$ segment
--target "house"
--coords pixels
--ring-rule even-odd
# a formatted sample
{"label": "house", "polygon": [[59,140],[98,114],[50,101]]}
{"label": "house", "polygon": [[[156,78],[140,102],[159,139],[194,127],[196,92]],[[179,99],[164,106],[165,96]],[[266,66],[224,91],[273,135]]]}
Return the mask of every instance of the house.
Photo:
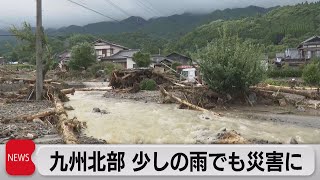
{"label": "house", "polygon": [[69,50],[67,50],[58,55],[58,59],[59,63],[58,65],[60,69],[66,69],[64,70],[68,69],[67,66],[68,63],[71,59],[71,51]]}
{"label": "house", "polygon": [[5,65],[6,63],[6,59],[4,57],[0,57],[0,65]]}
{"label": "house", "polygon": [[285,53],[276,53],[275,64],[278,66],[282,66],[283,61],[285,57]]}
{"label": "house", "polygon": [[161,63],[166,57],[162,55],[158,54],[154,55],[151,55],[151,62],[152,62],[150,66],[153,67],[156,65]]}
{"label": "house", "polygon": [[59,62],[67,63],[68,62],[71,60],[71,51],[67,50],[58,55]]}
{"label": "house", "polygon": [[320,57],[320,36],[314,36],[304,41],[299,45],[297,49],[298,49],[301,56],[304,60],[309,60],[315,57]]}
{"label": "house", "polygon": [[190,65],[192,63],[192,59],[190,57],[174,52],[170,54],[165,57],[167,58],[174,61],[174,62],[178,62],[182,64],[183,65]]}
{"label": "house", "polygon": [[93,41],[94,48],[96,52],[98,62],[99,61],[101,61],[101,59],[106,59],[104,58],[110,57],[114,55],[119,53],[121,51],[125,50],[129,50],[129,48],[113,43],[103,40],[100,39],[94,42]]}
{"label": "house", "polygon": [[101,61],[104,62],[109,62],[122,65],[125,69],[129,69],[136,68],[136,64],[133,60],[133,55],[141,50],[136,50],[132,49],[134,50],[121,50],[116,53],[110,56],[102,57],[101,56]]}

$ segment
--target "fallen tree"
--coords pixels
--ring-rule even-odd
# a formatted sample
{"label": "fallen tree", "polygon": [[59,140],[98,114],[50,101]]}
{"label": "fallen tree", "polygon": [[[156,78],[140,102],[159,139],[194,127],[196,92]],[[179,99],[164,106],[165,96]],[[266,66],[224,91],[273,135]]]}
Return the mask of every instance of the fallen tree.
{"label": "fallen tree", "polygon": [[61,90],[61,93],[65,94],[69,94],[74,95],[75,91],[75,89],[73,88],[69,88],[71,89],[65,89]]}
{"label": "fallen tree", "polygon": [[267,91],[280,92],[292,94],[301,95],[311,99],[320,100],[320,98],[319,94],[316,93],[318,92],[311,92],[307,90],[301,90],[291,89],[286,87],[276,86],[269,85],[265,87],[253,87],[250,89],[255,90],[262,90]]}
{"label": "fallen tree", "polygon": [[19,119],[20,119],[28,121],[33,121],[35,119],[42,118],[53,115],[57,112],[54,110],[49,110],[47,111],[38,113],[34,115],[26,115],[16,118]]}
{"label": "fallen tree", "polygon": [[216,113],[200,107],[190,103],[187,101],[180,99],[182,98],[177,97],[172,94],[168,93],[163,87],[160,87],[160,91],[164,96],[168,96],[172,99],[181,104],[183,104],[192,109],[205,112],[210,112],[217,116],[221,116],[221,114]]}
{"label": "fallen tree", "polygon": [[67,144],[78,144],[78,140],[76,135],[75,134],[74,127],[69,124],[69,121],[68,116],[64,108],[64,106],[62,102],[59,98],[59,95],[55,93],[54,97],[55,111],[59,119],[58,126],[59,129],[61,134],[62,134],[64,141]]}

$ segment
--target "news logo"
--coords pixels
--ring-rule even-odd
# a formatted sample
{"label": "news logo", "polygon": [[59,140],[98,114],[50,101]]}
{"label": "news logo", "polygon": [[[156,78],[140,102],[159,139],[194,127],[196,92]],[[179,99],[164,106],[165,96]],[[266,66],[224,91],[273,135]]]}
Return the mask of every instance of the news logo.
{"label": "news logo", "polygon": [[35,170],[35,165],[32,161],[32,155],[35,149],[35,145],[33,141],[29,140],[10,140],[6,145],[6,171],[9,175],[14,176],[29,176],[33,174]]}

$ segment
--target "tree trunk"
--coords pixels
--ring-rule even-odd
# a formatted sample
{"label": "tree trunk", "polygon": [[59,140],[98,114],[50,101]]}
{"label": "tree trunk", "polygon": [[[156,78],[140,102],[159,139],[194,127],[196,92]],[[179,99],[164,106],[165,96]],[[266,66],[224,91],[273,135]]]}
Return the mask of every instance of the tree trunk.
{"label": "tree trunk", "polygon": [[[160,89],[161,93],[165,96],[169,96],[170,98],[174,100],[191,108],[192,109],[205,112],[213,112],[206,109],[200,107],[190,103],[175,96],[169,93],[162,87],[160,87]],[[222,115],[214,112],[212,113],[215,115],[220,116]]]}

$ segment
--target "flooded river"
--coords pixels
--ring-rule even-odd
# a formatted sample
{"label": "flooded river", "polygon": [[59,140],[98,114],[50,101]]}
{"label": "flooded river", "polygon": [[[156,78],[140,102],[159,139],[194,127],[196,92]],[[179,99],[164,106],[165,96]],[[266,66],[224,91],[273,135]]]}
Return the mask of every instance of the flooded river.
{"label": "flooded river", "polygon": [[[153,103],[147,103],[128,100],[103,98],[103,92],[76,92],[75,96],[70,96],[71,101],[65,104],[73,106],[75,110],[67,112],[71,118],[75,116],[81,121],[87,122],[88,128],[84,131],[88,136],[92,136],[99,139],[103,139],[112,144],[135,144],[139,143],[148,144],[193,144],[199,142],[206,143],[210,143],[220,129],[225,128],[239,132],[242,136],[248,139],[261,139],[271,141],[276,141],[286,143],[294,136],[300,143],[320,143],[320,127],[310,128],[312,127],[303,127],[293,124],[286,124],[269,121],[243,119],[241,118],[219,117],[213,117],[197,111],[177,109],[177,105],[172,104],[168,105]],[[93,113],[93,108],[99,108],[102,110],[107,110],[110,114]]]}

